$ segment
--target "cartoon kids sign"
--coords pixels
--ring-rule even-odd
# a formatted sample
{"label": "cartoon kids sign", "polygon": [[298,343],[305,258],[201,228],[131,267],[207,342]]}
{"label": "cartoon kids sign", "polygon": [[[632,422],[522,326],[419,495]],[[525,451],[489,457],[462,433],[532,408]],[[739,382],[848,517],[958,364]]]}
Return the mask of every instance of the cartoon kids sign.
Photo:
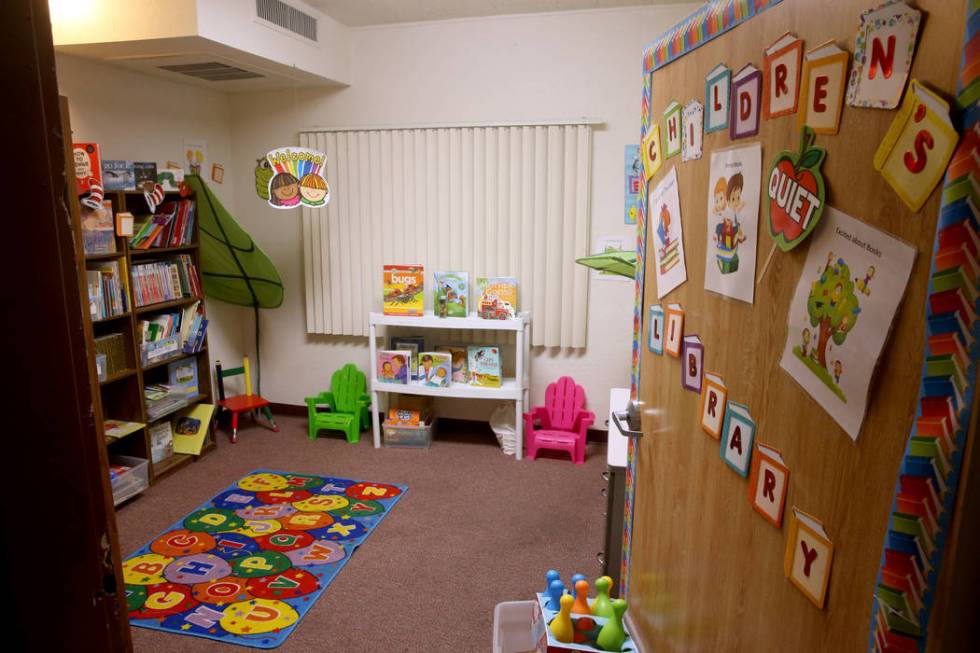
{"label": "cartoon kids sign", "polygon": [[[256,168],[256,183],[258,195],[268,200],[269,205],[278,209],[288,209],[303,206],[313,208],[325,206],[330,200],[330,188],[325,178],[326,154],[315,150],[298,147],[286,147],[269,151],[264,162],[260,160]],[[267,192],[263,194],[260,188],[260,179],[267,182]]]}
{"label": "cartoon kids sign", "polygon": [[854,440],[858,436],[866,409],[872,376],[909,277],[916,253],[914,248],[831,207],[826,207],[825,216],[816,230],[790,307],[788,334],[780,364],[835,420]]}
{"label": "cartoon kids sign", "polygon": [[750,303],[754,300],[754,278],[757,244],[759,197],[761,166],[761,147],[758,142],[747,146],[712,152],[708,204],[707,236],[709,247],[705,265],[705,288]]}

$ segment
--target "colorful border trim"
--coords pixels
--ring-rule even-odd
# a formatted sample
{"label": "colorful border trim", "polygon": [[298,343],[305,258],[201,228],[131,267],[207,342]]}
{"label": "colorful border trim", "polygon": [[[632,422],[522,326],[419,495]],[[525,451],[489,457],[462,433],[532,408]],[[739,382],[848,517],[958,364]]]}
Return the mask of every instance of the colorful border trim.
{"label": "colorful border trim", "polygon": [[[701,46],[769,8],[778,4],[783,0],[711,0],[644,48],[641,108],[641,141],[651,123],[651,73]],[[646,231],[646,188],[637,217],[636,247],[637,255],[634,302],[631,383],[631,399],[637,399],[640,377],[640,356],[642,349],[642,332]],[[631,439],[628,445],[625,490],[623,549],[621,568],[620,596],[628,598],[629,590],[636,464],[635,441]]]}
{"label": "colorful border trim", "polygon": [[[953,513],[971,417],[980,353],[980,321],[965,323],[967,316],[962,310],[938,314],[933,308],[933,296],[941,290],[936,288],[937,260],[942,230],[961,224],[974,231],[980,231],[976,216],[963,205],[972,200],[962,196],[962,188],[973,186],[980,177],[980,167],[974,162],[963,175],[961,167],[954,164],[946,174],[931,263],[929,293],[925,307],[927,325],[917,419],[921,416],[921,399],[929,397],[951,397],[960,427],[953,435],[955,450],[949,461],[949,469],[945,475],[924,463],[929,459],[914,454],[912,437],[917,435],[917,425],[913,424],[900,467],[900,475],[924,478],[936,490],[943,511],[938,520],[938,527],[933,537],[935,545],[932,555],[924,555],[925,564],[920,566],[925,583],[921,608],[915,616],[918,620],[920,634],[904,633],[881,622],[887,605],[879,606],[877,586],[882,584],[887,551],[900,551],[910,540],[895,528],[895,513],[902,514],[898,504],[902,478],[897,481],[873,598],[868,650],[877,650],[876,637],[880,628],[909,647],[926,650],[929,621],[934,603],[935,592]],[[971,43],[980,43],[980,1],[966,0],[967,14],[957,104],[962,111],[957,125],[961,135],[980,129],[980,106],[977,102],[980,85],[979,54],[970,61]],[[969,354],[964,389],[959,393],[952,377],[929,365],[929,336],[947,330],[936,326],[945,316],[954,322],[958,313],[966,329],[972,336],[974,344],[964,343]],[[977,147],[977,136],[967,136],[960,143],[953,158],[955,164],[966,152]],[[980,300],[970,308],[977,310]]]}

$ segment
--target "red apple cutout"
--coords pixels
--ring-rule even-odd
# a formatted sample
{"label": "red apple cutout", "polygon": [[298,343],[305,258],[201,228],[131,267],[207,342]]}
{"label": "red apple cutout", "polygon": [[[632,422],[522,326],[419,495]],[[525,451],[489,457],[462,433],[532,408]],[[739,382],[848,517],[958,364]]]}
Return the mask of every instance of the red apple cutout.
{"label": "red apple cutout", "polygon": [[768,217],[770,235],[782,251],[789,251],[801,243],[812,232],[822,215],[825,193],[824,183],[820,167],[826,155],[826,150],[813,146],[814,132],[805,125],[801,130],[800,148],[798,152],[781,151],[774,160],[768,174],[766,210]]}

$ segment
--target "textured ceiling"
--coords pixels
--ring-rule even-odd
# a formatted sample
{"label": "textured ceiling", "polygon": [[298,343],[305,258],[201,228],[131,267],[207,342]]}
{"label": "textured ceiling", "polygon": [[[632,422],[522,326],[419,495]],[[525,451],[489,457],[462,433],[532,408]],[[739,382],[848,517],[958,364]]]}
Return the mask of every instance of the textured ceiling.
{"label": "textured ceiling", "polygon": [[316,8],[338,21],[349,26],[362,26],[395,23],[430,21],[483,16],[608,8],[616,7],[679,3],[689,0],[304,0],[307,4]]}

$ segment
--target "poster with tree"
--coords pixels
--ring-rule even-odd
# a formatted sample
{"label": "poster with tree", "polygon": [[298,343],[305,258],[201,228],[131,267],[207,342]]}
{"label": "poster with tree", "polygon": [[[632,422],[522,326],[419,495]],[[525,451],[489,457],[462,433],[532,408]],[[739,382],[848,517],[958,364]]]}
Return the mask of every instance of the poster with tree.
{"label": "poster with tree", "polygon": [[914,248],[885,233],[828,206],[821,224],[817,226],[790,309],[788,335],[780,364],[835,420],[855,440],[858,436],[868,402],[868,393],[872,377],[906,287],[916,253]]}

